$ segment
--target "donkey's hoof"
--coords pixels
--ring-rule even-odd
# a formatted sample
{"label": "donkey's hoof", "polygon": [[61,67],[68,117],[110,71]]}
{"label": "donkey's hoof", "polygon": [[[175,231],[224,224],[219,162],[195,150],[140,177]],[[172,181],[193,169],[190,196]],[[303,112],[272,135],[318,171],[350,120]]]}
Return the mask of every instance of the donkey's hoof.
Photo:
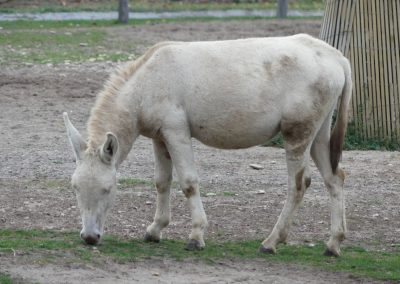
{"label": "donkey's hoof", "polygon": [[158,243],[160,242],[160,238],[156,237],[153,236],[146,232],[145,236],[144,238],[145,242],[151,242]]}
{"label": "donkey's hoof", "polygon": [[271,248],[265,248],[262,244],[259,249],[259,253],[268,254],[274,254],[277,252]]}
{"label": "donkey's hoof", "polygon": [[325,256],[332,257],[337,257],[341,256],[339,254],[334,252],[327,248],[324,253],[323,255]]}
{"label": "donkey's hoof", "polygon": [[186,247],[185,246],[185,250],[192,251],[199,251],[204,249],[205,248],[201,246],[200,242],[194,239],[190,239]]}

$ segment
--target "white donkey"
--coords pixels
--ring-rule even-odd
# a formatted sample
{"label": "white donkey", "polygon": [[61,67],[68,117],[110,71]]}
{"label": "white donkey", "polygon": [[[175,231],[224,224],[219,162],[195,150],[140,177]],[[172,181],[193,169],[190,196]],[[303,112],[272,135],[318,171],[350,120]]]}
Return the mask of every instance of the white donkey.
{"label": "white donkey", "polygon": [[[140,134],[153,139],[155,159],[155,177],[157,193],[157,207],[153,223],[146,230],[145,240],[156,242],[160,240],[161,230],[170,223],[170,189],[173,165],[176,169],[181,188],[187,198],[192,220],[192,226],[187,249],[198,250],[205,246],[203,237],[207,222],[199,191],[199,180],[194,161],[191,138],[193,137],[210,146],[226,149],[246,148],[264,143],[281,131],[285,146],[288,174],[288,190],[287,199],[277,222],[268,238],[261,243],[260,252],[275,253],[277,244],[286,240],[293,215],[311,181],[309,167],[310,153],[323,178],[331,197],[331,236],[327,244],[326,254],[338,256],[346,232],[343,186],[345,174],[338,166],[348,117],[348,110],[352,86],[349,62],[341,53],[324,42],[307,35],[302,34],[288,37],[266,38],[255,38],[225,41],[195,42],[167,42],[158,44],[149,49],[143,56],[121,68],[109,79],[92,110],[88,125],[88,141],[84,140],[70,122],[65,112],[64,117],[69,139],[76,157],[76,169],[72,177],[72,185],[76,192],[83,224],[81,236],[87,244],[97,244],[101,237],[107,212],[112,205],[116,191],[116,171],[131,149],[133,143]],[[331,133],[332,115],[341,96],[335,127]]]}

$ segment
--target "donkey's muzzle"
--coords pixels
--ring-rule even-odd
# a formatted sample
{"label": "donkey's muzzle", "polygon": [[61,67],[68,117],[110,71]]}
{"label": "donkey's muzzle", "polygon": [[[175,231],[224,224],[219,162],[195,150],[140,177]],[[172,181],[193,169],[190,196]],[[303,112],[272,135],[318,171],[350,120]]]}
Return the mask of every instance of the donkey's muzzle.
{"label": "donkey's muzzle", "polygon": [[84,240],[86,244],[91,245],[97,245],[99,243],[100,239],[100,234],[87,234],[81,233],[81,238]]}

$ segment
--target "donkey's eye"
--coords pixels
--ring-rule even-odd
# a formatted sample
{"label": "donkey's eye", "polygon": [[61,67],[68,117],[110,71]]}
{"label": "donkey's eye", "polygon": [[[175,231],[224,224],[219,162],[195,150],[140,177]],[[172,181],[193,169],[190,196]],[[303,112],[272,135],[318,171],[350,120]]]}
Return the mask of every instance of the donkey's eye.
{"label": "donkey's eye", "polygon": [[111,189],[112,188],[103,188],[102,191],[103,194],[106,195],[110,193]]}

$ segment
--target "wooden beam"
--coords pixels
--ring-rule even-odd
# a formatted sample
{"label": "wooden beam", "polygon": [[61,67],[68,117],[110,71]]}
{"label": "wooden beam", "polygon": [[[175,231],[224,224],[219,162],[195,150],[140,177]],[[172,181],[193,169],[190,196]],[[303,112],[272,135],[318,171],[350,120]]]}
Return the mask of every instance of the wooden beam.
{"label": "wooden beam", "polygon": [[118,18],[118,22],[127,24],[129,20],[129,15],[128,0],[119,0]]}

